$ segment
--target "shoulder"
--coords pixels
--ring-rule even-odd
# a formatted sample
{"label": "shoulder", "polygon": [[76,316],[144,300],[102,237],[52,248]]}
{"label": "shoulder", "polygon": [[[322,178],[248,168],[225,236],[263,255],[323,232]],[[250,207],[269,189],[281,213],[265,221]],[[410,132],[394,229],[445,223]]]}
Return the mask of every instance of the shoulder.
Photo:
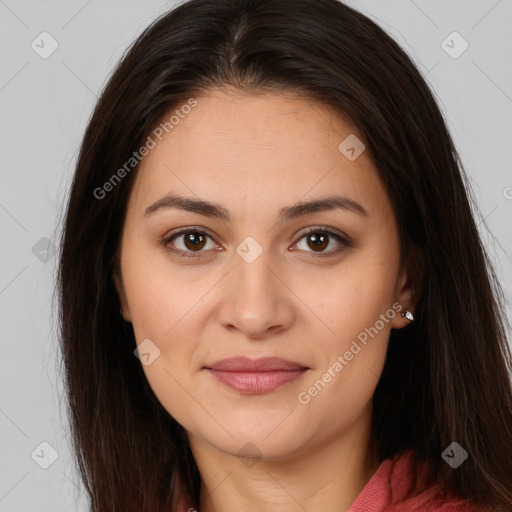
{"label": "shoulder", "polygon": [[468,499],[463,499],[453,496],[447,492],[438,484],[429,484],[430,468],[425,462],[418,460],[412,450],[408,450],[401,454],[398,454],[391,458],[384,460],[351,507],[348,512],[397,512],[486,512],[481,508],[476,506]]}

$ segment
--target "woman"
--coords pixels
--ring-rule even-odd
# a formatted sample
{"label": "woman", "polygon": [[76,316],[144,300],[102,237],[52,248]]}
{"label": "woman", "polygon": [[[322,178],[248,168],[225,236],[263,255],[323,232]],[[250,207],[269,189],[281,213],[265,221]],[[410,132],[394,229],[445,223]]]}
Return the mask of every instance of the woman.
{"label": "woman", "polygon": [[503,295],[476,229],[463,168],[436,102],[417,68],[395,42],[366,17],[336,0],[191,0],[163,16],[146,29],[120,62],[99,100],[84,137],[73,182],[62,236],[59,279],[62,351],[74,447],[93,511],[167,511],[288,510],[463,511],[512,509],[512,361],[504,329]]}

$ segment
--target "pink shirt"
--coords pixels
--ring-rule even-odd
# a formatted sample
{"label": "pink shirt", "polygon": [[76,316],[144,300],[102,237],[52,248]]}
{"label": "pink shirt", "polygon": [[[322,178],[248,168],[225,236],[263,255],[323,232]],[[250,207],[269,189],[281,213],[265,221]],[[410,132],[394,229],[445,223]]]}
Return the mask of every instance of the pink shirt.
{"label": "pink shirt", "polygon": [[437,484],[425,489],[425,482],[428,475],[428,466],[418,461],[418,467],[414,462],[414,451],[408,450],[402,454],[384,460],[347,512],[476,512],[481,510],[474,505],[470,505],[467,500],[456,498],[446,492]]}
{"label": "pink shirt", "polygon": [[[483,509],[469,504],[469,500],[458,499],[446,492],[437,484],[426,489],[425,483],[429,470],[428,466],[419,462],[415,464],[412,450],[408,450],[402,454],[384,460],[352,505],[346,512],[484,512]],[[186,500],[178,500],[179,504],[175,509],[181,512],[196,512],[193,508],[186,505]]]}

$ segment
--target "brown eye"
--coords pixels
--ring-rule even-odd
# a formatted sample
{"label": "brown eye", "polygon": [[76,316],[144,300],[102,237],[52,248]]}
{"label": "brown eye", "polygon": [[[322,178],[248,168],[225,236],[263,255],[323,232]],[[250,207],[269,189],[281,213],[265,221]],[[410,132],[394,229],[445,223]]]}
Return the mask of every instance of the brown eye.
{"label": "brown eye", "polygon": [[308,246],[316,251],[321,251],[326,248],[329,244],[329,236],[325,234],[312,233],[314,234],[307,235],[307,240]]}
{"label": "brown eye", "polygon": [[[346,247],[350,247],[351,243],[340,235],[326,228],[314,228],[303,234],[297,245],[300,250],[311,253],[317,253],[318,256],[327,256],[336,255]],[[306,240],[305,247],[300,247],[300,244],[304,238]],[[330,250],[326,250],[328,247],[333,245],[331,241],[335,240],[334,247]]]}
{"label": "brown eye", "polygon": [[210,236],[203,232],[195,229],[187,229],[174,234],[162,240],[164,246],[171,251],[177,253],[182,256],[189,257],[193,257],[200,256],[207,244],[208,239],[212,240],[212,244],[209,248],[215,248],[216,246]]}
{"label": "brown eye", "polygon": [[[212,238],[204,232],[196,229],[185,229],[162,240],[162,244],[170,251],[184,257],[198,257],[209,249],[215,249],[217,247]],[[336,255],[347,247],[351,247],[351,243],[347,239],[336,233],[328,229],[323,229],[315,228],[302,235],[299,241],[295,245],[299,246],[303,239],[306,239],[306,248],[299,247],[300,250],[305,252],[314,253],[319,257]],[[334,239],[335,247],[330,250],[325,250],[331,246]],[[206,247],[209,239],[212,243],[211,247]]]}
{"label": "brown eye", "polygon": [[184,235],[184,245],[189,249],[193,251],[197,249],[199,250],[203,248],[206,242],[206,237],[202,234],[195,232]]}

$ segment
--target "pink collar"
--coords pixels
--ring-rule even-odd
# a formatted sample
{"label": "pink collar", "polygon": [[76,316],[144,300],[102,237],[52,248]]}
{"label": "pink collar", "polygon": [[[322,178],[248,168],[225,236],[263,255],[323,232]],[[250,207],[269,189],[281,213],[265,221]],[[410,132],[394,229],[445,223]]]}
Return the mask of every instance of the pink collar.
{"label": "pink collar", "polygon": [[467,500],[458,499],[443,490],[439,484],[427,485],[430,467],[427,463],[416,459],[413,450],[406,450],[405,452],[384,460],[347,512],[408,512],[428,510],[432,512],[440,511],[445,512],[470,512],[477,509],[469,505]]}

